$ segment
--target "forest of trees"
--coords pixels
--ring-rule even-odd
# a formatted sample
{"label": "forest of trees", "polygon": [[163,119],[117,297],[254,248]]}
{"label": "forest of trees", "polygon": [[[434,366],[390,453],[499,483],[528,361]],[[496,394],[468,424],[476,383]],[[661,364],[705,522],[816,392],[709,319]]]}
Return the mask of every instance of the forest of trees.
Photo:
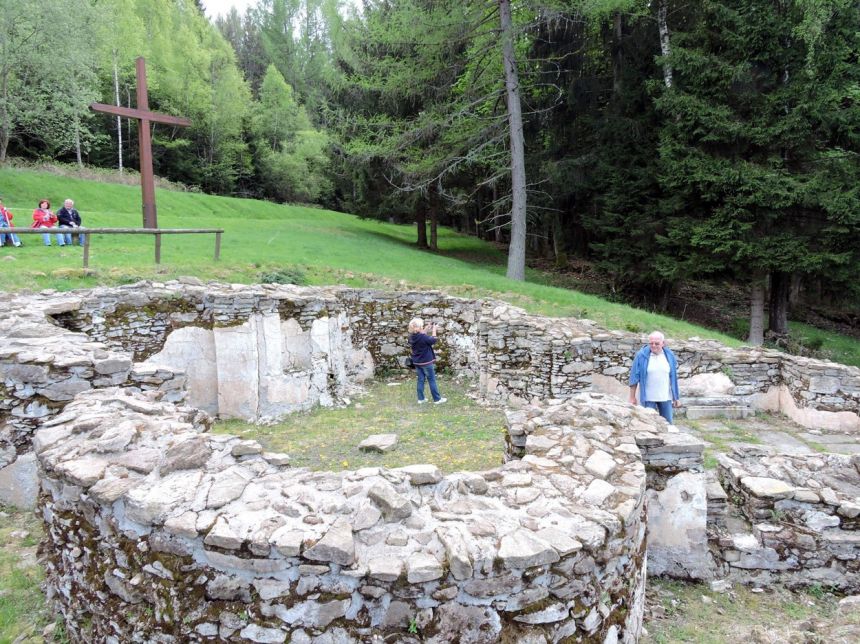
{"label": "forest of trees", "polygon": [[616,290],[660,308],[684,279],[727,279],[750,290],[751,339],[760,343],[765,319],[773,332],[785,333],[790,287],[801,280],[809,297],[826,302],[857,303],[860,260],[860,2],[849,0],[378,0],[262,0],[243,15],[234,12],[210,23],[194,0],[5,0],[0,6],[0,163],[9,156],[68,161],[105,167],[137,167],[135,123],[89,112],[91,101],[133,106],[135,56],[147,57],[151,108],[192,119],[192,128],[154,127],[155,173],[211,193],[313,203],[362,216],[403,223],[417,222],[417,245],[434,250],[438,224],[509,244],[508,276],[522,280],[526,254],[563,265],[573,258],[585,258],[601,270]]}

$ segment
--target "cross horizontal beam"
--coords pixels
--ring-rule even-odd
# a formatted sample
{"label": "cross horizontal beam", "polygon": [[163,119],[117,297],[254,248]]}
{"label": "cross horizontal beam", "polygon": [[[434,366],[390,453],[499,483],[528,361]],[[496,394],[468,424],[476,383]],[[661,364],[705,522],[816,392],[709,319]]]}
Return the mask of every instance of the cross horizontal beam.
{"label": "cross horizontal beam", "polygon": [[155,122],[179,126],[191,126],[191,120],[182,117],[178,117],[151,111],[99,103],[92,103],[89,108],[96,112],[102,112],[128,118],[145,119]]}

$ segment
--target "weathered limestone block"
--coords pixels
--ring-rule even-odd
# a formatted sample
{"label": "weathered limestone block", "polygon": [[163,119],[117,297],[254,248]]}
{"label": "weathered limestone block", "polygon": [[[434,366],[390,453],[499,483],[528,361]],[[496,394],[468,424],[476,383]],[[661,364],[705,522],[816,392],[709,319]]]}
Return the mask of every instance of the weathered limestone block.
{"label": "weathered limestone block", "polygon": [[789,485],[782,481],[777,479],[761,477],[743,477],[740,482],[743,488],[756,497],[768,499],[772,499],[791,498],[794,494],[795,490],[794,486]]}
{"label": "weathered limestone block", "polygon": [[418,583],[435,580],[442,577],[444,571],[439,561],[434,557],[430,555],[422,553],[415,553],[406,560],[406,572],[409,583]]}
{"label": "weathered limestone block", "polygon": [[151,367],[165,367],[170,370],[186,372],[187,403],[193,406],[215,416],[219,412],[218,401],[218,363],[216,359],[216,353],[214,332],[210,329],[189,326],[174,330],[166,338],[162,350],[146,359],[142,364]]}
{"label": "weathered limestone block", "polygon": [[126,515],[132,520],[142,525],[158,523],[162,522],[166,514],[184,502],[189,502],[202,478],[202,473],[196,469],[171,473],[154,484],[148,487],[138,486],[129,491],[125,498],[126,504]]}
{"label": "weathered limestone block", "polygon": [[370,451],[384,453],[391,451],[397,446],[398,438],[396,434],[376,434],[366,437],[357,447],[363,451]]}
{"label": "weathered limestone block", "polygon": [[196,469],[203,466],[211,456],[212,451],[205,436],[197,435],[183,436],[181,441],[169,446],[165,454],[160,470],[162,476],[174,471]]}
{"label": "weathered limestone block", "polygon": [[412,506],[409,499],[397,493],[389,483],[382,482],[376,484],[368,490],[368,497],[375,502],[385,516],[386,520],[403,519],[409,517],[412,513]]}
{"label": "weathered limestone block", "polygon": [[707,499],[705,474],[700,472],[682,472],[666,480],[664,490],[647,490],[648,514],[648,575],[669,576],[674,578],[707,580],[714,576],[714,565],[708,548],[707,525]]}
{"label": "weathered limestone block", "polygon": [[443,477],[442,473],[435,465],[429,464],[417,464],[398,468],[397,471],[404,472],[409,478],[411,485],[422,485],[435,484],[441,481]]}
{"label": "weathered limestone block", "polygon": [[518,530],[502,537],[498,553],[502,565],[509,569],[521,569],[553,563],[559,560],[559,555],[556,550],[527,530]]}
{"label": "weathered limestone block", "polygon": [[253,472],[241,466],[234,466],[216,474],[209,488],[205,507],[209,509],[217,509],[240,497],[249,483],[254,477]]}
{"label": "weathered limestone block", "polygon": [[257,416],[260,400],[260,379],[258,361],[258,335],[260,335],[260,316],[255,316],[239,326],[227,327],[218,327],[214,329],[214,341],[216,361],[218,413],[224,416],[253,420]]}
{"label": "weathered limestone block", "polygon": [[0,469],[0,503],[22,508],[34,508],[38,491],[38,482],[36,474],[37,468],[35,452],[20,456],[10,464]]}
{"label": "weathered limestone block", "polygon": [[303,556],[314,561],[332,562],[344,566],[350,566],[355,560],[355,544],[352,534],[352,528],[345,520],[337,523],[314,545],[304,551]]}

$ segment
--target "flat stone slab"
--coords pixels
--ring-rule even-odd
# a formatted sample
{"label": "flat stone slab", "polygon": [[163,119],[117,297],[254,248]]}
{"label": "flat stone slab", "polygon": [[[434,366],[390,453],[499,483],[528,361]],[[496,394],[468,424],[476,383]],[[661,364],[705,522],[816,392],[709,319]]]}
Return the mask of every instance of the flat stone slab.
{"label": "flat stone slab", "polygon": [[766,431],[756,434],[757,437],[767,444],[775,447],[780,453],[801,455],[815,453],[815,451],[804,442],[789,433],[777,431]]}
{"label": "flat stone slab", "polygon": [[554,548],[528,531],[520,529],[502,538],[498,554],[501,563],[508,569],[523,569],[556,562],[561,558]]}
{"label": "flat stone slab", "polygon": [[31,452],[21,456],[11,464],[0,470],[0,502],[21,508],[28,509],[34,509],[39,487],[37,474],[36,455]]}
{"label": "flat stone slab", "polygon": [[730,406],[711,405],[705,406],[688,406],[685,411],[686,419],[693,420],[708,418],[744,419],[753,414],[753,411],[748,407],[734,405]]}
{"label": "flat stone slab", "polygon": [[742,486],[748,490],[753,495],[759,498],[765,498],[778,499],[791,498],[795,492],[795,487],[788,484],[783,481],[771,478],[750,476],[742,478],[740,482]]}
{"label": "flat stone slab", "polygon": [[358,445],[359,449],[363,451],[385,453],[394,449],[398,443],[398,438],[396,434],[376,434],[368,437]]}

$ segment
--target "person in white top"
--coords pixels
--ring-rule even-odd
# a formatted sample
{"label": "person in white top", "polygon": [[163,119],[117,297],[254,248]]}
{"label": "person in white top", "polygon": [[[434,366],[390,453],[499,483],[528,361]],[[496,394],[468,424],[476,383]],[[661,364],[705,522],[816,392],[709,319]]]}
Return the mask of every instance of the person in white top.
{"label": "person in white top", "polygon": [[648,344],[638,351],[634,358],[629,380],[630,391],[629,402],[634,405],[638,404],[654,409],[672,425],[673,419],[673,409],[681,406],[677,378],[677,360],[671,350],[665,346],[665,337],[660,331],[653,331],[648,338]]}

